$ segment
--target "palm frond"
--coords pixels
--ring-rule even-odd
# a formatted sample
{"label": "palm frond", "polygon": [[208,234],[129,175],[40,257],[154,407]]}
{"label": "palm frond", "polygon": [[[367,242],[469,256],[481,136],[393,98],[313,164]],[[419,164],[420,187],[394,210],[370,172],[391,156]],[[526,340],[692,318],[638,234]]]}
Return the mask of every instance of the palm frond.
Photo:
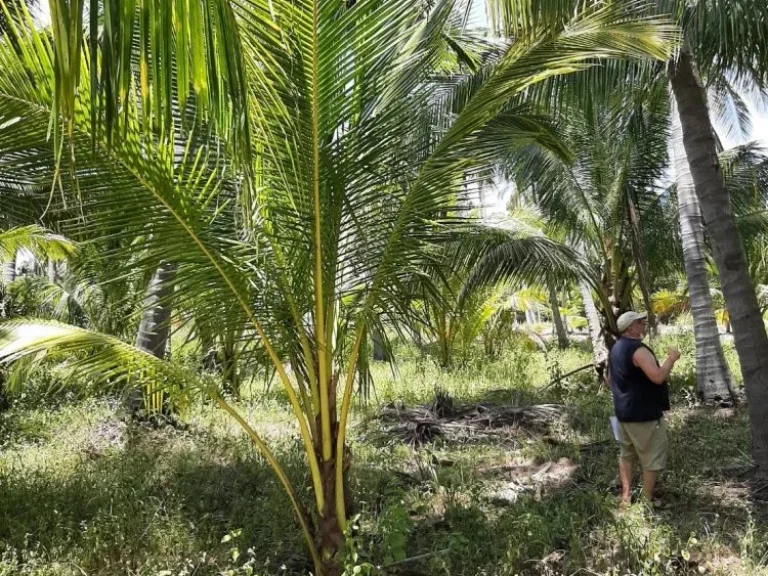
{"label": "palm frond", "polygon": [[30,225],[12,228],[8,230],[0,231],[0,260],[7,260],[11,258],[21,249],[25,249],[39,259],[62,260],[74,254],[76,247],[70,240],[60,235],[50,233],[38,225]]}

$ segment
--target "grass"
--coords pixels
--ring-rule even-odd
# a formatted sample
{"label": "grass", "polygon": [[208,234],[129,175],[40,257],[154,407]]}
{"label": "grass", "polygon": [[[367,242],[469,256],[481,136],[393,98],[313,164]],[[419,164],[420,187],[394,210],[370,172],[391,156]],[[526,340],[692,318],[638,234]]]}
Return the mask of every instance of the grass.
{"label": "grass", "polygon": [[[640,574],[768,574],[768,520],[762,496],[738,475],[749,466],[749,438],[745,410],[715,410],[691,404],[692,363],[683,363],[674,383],[675,407],[669,416],[670,468],[663,481],[671,509],[653,513],[638,503],[622,514],[617,511],[616,464],[617,448],[609,432],[610,398],[588,370],[551,387],[551,379],[589,362],[589,352],[578,348],[544,354],[520,344],[492,364],[480,361],[447,372],[412,350],[397,351],[402,361],[395,372],[384,364],[374,366],[376,391],[369,405],[357,407],[352,433],[355,528],[350,534],[349,572],[365,574],[370,565],[391,565],[384,573],[443,575]],[[159,428],[123,423],[114,399],[41,398],[30,392],[0,418],[0,575],[269,575],[306,573],[308,564],[290,507],[260,456],[225,415],[206,403],[194,405],[185,428]],[[508,405],[565,404],[565,415],[542,431],[515,427],[493,438],[439,437],[416,449],[389,435],[386,423],[376,417],[385,405],[410,406],[432,403],[437,388],[459,406],[494,403]],[[258,429],[268,437],[296,484],[307,485],[300,445],[280,394],[255,384],[239,405]],[[687,341],[676,342],[686,351]]]}

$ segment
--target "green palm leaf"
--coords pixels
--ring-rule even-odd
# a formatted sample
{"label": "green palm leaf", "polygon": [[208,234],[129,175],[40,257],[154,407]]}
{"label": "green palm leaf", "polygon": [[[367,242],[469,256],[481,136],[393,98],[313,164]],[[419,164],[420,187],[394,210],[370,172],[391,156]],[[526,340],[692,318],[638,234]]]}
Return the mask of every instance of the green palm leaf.
{"label": "green palm leaf", "polygon": [[[51,211],[71,238],[105,247],[100,258],[125,263],[110,271],[110,280],[131,274],[147,276],[164,262],[175,265],[173,303],[180,316],[240,334],[251,360],[265,353],[285,387],[301,431],[313,481],[319,525],[338,537],[345,521],[343,476],[346,425],[361,346],[368,330],[386,314],[395,324],[407,316],[416,278],[427,291],[439,292],[441,249],[478,229],[470,212],[476,183],[486,178],[499,159],[501,141],[507,151],[544,147],[556,159],[569,157],[556,129],[524,100],[529,91],[547,79],[586,69],[599,61],[627,55],[662,58],[670,55],[676,31],[658,18],[631,18],[623,7],[608,6],[580,11],[565,30],[543,27],[536,39],[521,39],[495,50],[479,47],[489,63],[468,79],[468,41],[456,50],[453,3],[363,0],[350,5],[329,0],[206,2],[200,25],[191,11],[188,26],[177,16],[178,3],[138,2],[118,13],[92,2],[90,15],[102,26],[102,42],[80,56],[77,24],[83,12],[80,3],[58,0],[53,42],[30,29],[18,29],[19,51],[0,47],[0,155],[13,154],[24,186],[51,189]],[[513,238],[499,231],[494,247],[511,246],[503,258],[518,265],[508,273],[533,278],[538,272],[530,257],[565,267],[565,254],[541,237]],[[128,351],[81,334],[25,341],[30,350],[78,342],[108,350],[112,362]],[[47,139],[48,119],[63,114],[67,122],[66,154]],[[250,155],[232,148],[229,130],[247,129]],[[205,80],[194,86],[198,62],[207,66]],[[178,92],[191,80],[193,96],[185,100]],[[238,28],[223,47],[219,34],[234,27]],[[185,127],[183,119],[198,113],[201,121]],[[93,118],[114,121],[102,132]],[[259,445],[244,419],[232,414]],[[190,39],[206,38],[201,51]],[[128,42],[138,35],[138,55]],[[317,562],[316,542],[307,539]],[[295,368],[290,379],[283,363]],[[12,131],[4,123],[18,118]],[[189,1],[184,9],[202,8]]]}
{"label": "green palm leaf", "polygon": [[25,249],[29,251],[35,256],[42,259],[62,260],[75,253],[75,245],[69,240],[62,236],[50,233],[38,225],[30,225],[0,231],[0,260],[7,260],[13,257],[18,250]]}

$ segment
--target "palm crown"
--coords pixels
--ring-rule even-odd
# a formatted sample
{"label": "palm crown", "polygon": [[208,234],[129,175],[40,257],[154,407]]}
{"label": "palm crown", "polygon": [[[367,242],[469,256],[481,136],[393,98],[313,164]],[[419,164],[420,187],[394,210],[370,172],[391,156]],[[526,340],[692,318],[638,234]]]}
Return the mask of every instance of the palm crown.
{"label": "palm crown", "polygon": [[[102,258],[129,263],[145,275],[165,262],[175,265],[169,303],[201,322],[236,329],[246,356],[265,357],[276,372],[293,409],[308,458],[317,512],[311,519],[271,451],[241,415],[217,391],[207,390],[246,430],[285,486],[304,530],[318,572],[331,572],[345,521],[346,428],[355,378],[368,328],[382,316],[394,322],[408,311],[414,278],[423,286],[440,278],[422,272],[440,264],[438,247],[473,227],[469,180],[480,177],[497,161],[499,142],[511,147],[535,144],[566,154],[556,135],[525,103],[526,92],[544,79],[580,70],[602,59],[628,55],[668,58],[675,28],[650,18],[632,18],[632,8],[611,6],[579,12],[566,30],[550,28],[489,50],[477,50],[456,25],[454,3],[365,0],[361,2],[302,1],[124,2],[116,12],[112,3],[91,2],[91,36],[81,48],[82,2],[52,1],[53,37],[16,25],[20,49],[0,48],[0,153],[13,152],[20,160],[17,169],[31,186],[49,180],[53,168],[59,217],[73,238],[103,244]],[[67,327],[18,323],[7,326],[4,356],[14,358],[42,350],[96,348],[98,353],[74,359],[80,370],[124,380],[139,378],[197,381],[196,377],[110,337]],[[46,140],[50,114],[57,138]]]}

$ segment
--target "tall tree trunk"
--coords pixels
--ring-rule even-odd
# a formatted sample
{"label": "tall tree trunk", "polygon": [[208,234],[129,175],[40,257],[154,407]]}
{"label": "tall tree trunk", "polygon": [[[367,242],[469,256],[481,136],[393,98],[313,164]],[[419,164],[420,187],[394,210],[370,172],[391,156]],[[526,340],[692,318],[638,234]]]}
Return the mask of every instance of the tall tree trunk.
{"label": "tall tree trunk", "polygon": [[[317,547],[320,552],[323,562],[323,576],[339,576],[342,572],[339,559],[339,551],[344,547],[344,535],[341,527],[346,520],[339,517],[335,508],[336,495],[335,476],[335,458],[331,460],[320,462],[325,506],[320,516],[317,527]],[[344,456],[335,454],[336,458]],[[344,489],[347,495],[348,490]]]}
{"label": "tall tree trunk", "polygon": [[7,287],[10,283],[14,281],[16,277],[16,264],[17,256],[15,252],[11,256],[8,261],[2,263],[2,281],[3,285]]}
{"label": "tall tree trunk", "polygon": [[[173,286],[171,281],[176,267],[172,264],[167,263],[160,266],[153,274],[148,285],[144,299],[142,316],[135,343],[136,347],[159,358],[165,358],[170,332],[171,305],[170,299]],[[134,413],[140,409],[143,403],[144,390],[136,390],[131,396],[129,403],[129,410]]]}
{"label": "tall tree trunk", "polygon": [[[8,289],[9,284],[15,280],[16,274],[16,253],[14,253],[8,261],[2,264],[2,270],[0,278],[0,318],[6,318],[10,316],[10,301]],[[2,382],[0,382],[0,387],[2,386]]]}
{"label": "tall tree trunk", "polygon": [[240,380],[238,370],[238,361],[237,340],[239,335],[236,330],[229,328],[222,333],[222,343],[220,353],[220,362],[222,369],[222,378],[228,390],[238,398],[240,395]]}
{"label": "tall tree trunk", "polygon": [[552,283],[549,283],[549,302],[552,313],[554,327],[557,335],[559,348],[564,349],[568,347],[568,338],[560,311],[557,293],[555,287]]}
{"label": "tall tree trunk", "polygon": [[724,355],[720,339],[711,296],[705,259],[704,230],[698,201],[694,189],[694,184],[686,155],[683,139],[683,133],[679,118],[676,114],[673,120],[673,143],[674,163],[683,254],[688,285],[690,306],[693,319],[696,350],[696,372],[697,390],[701,398],[706,401],[733,400],[731,376]]}
{"label": "tall tree trunk", "polygon": [[678,107],[687,158],[707,232],[710,237],[726,303],[733,327],[735,344],[741,366],[747,396],[752,436],[752,454],[760,474],[768,475],[768,338],[753,285],[750,278],[741,241],[733,216],[730,201],[719,165],[714,136],[709,116],[705,91],[696,74],[691,53],[686,49],[682,49],[677,62],[670,62],[669,76]]}
{"label": "tall tree trunk", "polygon": [[599,376],[603,377],[608,357],[608,350],[603,339],[600,321],[596,306],[592,294],[592,288],[582,281],[578,286],[582,297],[593,353],[593,361]]}
{"label": "tall tree trunk", "polygon": [[47,259],[47,278],[50,283],[55,283],[58,279],[58,274],[57,265],[55,261],[51,259]]}
{"label": "tall tree trunk", "polygon": [[373,348],[373,359],[377,361],[386,361],[389,359],[384,344],[384,337],[380,330],[376,325],[371,329],[371,333]]}
{"label": "tall tree trunk", "polygon": [[535,317],[533,312],[531,309],[527,309],[525,312],[526,323],[528,326],[532,326],[535,322]]}
{"label": "tall tree trunk", "polygon": [[[10,316],[10,302],[8,296],[8,285],[15,280],[16,272],[16,253],[13,253],[8,261],[2,263],[2,271],[0,279],[2,283],[0,286],[0,318],[6,318]],[[5,410],[9,407],[8,398],[6,393],[5,376],[4,368],[0,367],[0,412]]]}

